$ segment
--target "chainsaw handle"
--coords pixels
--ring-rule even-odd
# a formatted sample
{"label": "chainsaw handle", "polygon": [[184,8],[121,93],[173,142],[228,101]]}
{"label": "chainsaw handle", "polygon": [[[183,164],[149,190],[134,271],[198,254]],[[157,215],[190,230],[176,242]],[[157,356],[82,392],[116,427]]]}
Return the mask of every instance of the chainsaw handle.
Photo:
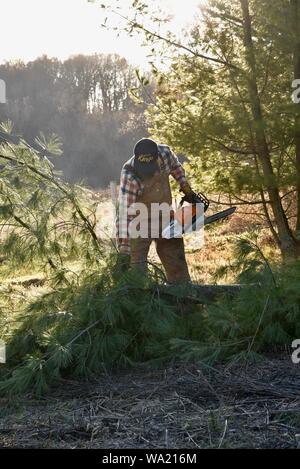
{"label": "chainsaw handle", "polygon": [[[209,207],[209,201],[207,197],[202,193],[198,193],[196,194],[195,195],[195,200],[194,204],[198,203],[202,203],[204,206],[204,212],[206,212]],[[181,208],[183,204],[186,200],[186,196],[182,197],[180,203]]]}

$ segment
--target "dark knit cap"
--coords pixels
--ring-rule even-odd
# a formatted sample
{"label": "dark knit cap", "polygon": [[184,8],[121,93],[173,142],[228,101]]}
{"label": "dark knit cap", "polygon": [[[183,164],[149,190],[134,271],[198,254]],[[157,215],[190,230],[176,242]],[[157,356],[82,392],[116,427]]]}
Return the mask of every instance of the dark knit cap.
{"label": "dark knit cap", "polygon": [[141,155],[145,155],[158,156],[158,147],[156,142],[152,140],[147,138],[143,138],[137,142],[134,148],[134,155],[137,157]]}
{"label": "dark knit cap", "polygon": [[143,138],[137,142],[134,148],[134,169],[137,174],[141,179],[145,179],[153,176],[158,169],[157,163],[158,155],[158,147],[156,143],[152,140],[147,138]]}

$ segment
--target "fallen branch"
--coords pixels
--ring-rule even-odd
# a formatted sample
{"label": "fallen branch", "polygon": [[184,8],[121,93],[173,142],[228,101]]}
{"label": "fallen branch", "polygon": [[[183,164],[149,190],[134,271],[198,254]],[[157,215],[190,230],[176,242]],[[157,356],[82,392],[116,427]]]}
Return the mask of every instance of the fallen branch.
{"label": "fallen branch", "polygon": [[178,293],[178,288],[172,285],[163,287],[159,287],[157,290],[161,296],[170,296],[175,298],[179,301],[183,301],[195,304],[208,304],[213,302],[217,300],[220,296],[224,295],[228,296],[233,297],[239,293],[246,288],[251,288],[259,285],[255,284],[243,284],[221,285],[195,285],[195,284],[191,286],[190,293],[186,295]]}

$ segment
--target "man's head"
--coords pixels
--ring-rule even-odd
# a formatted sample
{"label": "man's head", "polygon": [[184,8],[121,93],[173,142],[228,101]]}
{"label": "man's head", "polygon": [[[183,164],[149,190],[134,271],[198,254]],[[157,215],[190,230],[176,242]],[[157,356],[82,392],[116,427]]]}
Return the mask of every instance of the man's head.
{"label": "man's head", "polygon": [[158,148],[157,143],[152,140],[147,138],[143,138],[137,142],[134,148],[134,169],[138,176],[142,179],[147,179],[153,176],[158,169]]}

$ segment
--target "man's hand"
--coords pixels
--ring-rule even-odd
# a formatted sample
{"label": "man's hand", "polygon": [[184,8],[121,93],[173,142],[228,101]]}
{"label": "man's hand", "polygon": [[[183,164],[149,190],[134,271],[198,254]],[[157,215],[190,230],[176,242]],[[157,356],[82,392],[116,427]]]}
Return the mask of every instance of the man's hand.
{"label": "man's hand", "polygon": [[206,212],[209,206],[209,201],[205,195],[201,193],[198,193],[198,194],[193,191],[189,185],[186,185],[188,186],[182,188],[182,192],[183,191],[185,195],[182,199],[182,203],[186,201],[187,202],[191,204],[203,203],[204,207],[204,212]]}
{"label": "man's hand", "polygon": [[190,192],[186,193],[183,199],[183,201],[185,201],[191,204],[195,204],[200,201],[199,200],[196,193],[195,192],[191,190]]}

